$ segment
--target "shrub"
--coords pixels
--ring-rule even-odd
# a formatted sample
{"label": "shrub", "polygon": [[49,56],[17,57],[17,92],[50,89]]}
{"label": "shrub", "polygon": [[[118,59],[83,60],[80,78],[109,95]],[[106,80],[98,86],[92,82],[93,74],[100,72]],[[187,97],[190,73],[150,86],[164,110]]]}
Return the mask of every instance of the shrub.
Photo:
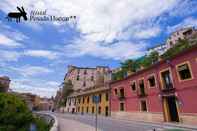
{"label": "shrub", "polygon": [[0,131],[2,130],[5,131],[24,131],[28,128],[30,123],[31,123],[33,119],[33,115],[32,114],[29,110],[25,103],[19,98],[17,96],[5,93],[0,93]]}

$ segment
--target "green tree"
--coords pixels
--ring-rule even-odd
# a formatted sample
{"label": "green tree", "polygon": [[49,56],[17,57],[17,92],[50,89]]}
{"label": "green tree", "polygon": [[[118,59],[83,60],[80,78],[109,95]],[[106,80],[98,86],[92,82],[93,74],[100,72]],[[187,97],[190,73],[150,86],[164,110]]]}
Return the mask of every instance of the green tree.
{"label": "green tree", "polygon": [[188,40],[179,40],[181,41],[177,41],[179,42],[173,47],[167,50],[161,57],[161,58],[166,59],[168,59],[176,55],[184,50],[192,47],[192,45],[190,45]]}
{"label": "green tree", "polygon": [[156,63],[159,59],[159,53],[156,51],[152,51],[154,52],[151,52],[149,56],[148,56],[151,61],[152,64]]}
{"label": "green tree", "polygon": [[26,131],[29,127],[30,124],[33,120],[33,116],[24,102],[25,101],[23,101],[17,97],[17,96],[5,93],[0,93],[0,131]]}
{"label": "green tree", "polygon": [[119,80],[123,79],[126,75],[126,72],[122,70],[121,70],[117,72],[112,74],[112,79],[115,80]]}

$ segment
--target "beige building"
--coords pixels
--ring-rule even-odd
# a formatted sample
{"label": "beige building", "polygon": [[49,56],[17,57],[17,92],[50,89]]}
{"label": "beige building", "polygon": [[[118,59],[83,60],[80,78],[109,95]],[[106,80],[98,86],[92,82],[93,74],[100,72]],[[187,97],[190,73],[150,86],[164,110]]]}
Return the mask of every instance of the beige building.
{"label": "beige building", "polygon": [[192,40],[192,37],[197,34],[197,30],[193,27],[189,27],[187,28],[183,28],[172,33],[168,39],[167,38],[166,44],[166,48],[168,49],[172,47],[180,40],[187,39]]}
{"label": "beige building", "polygon": [[64,111],[69,112],[76,112],[76,99],[77,95],[75,94],[81,94],[79,93],[84,92],[88,89],[94,87],[102,87],[104,84],[105,83],[111,80],[111,71],[109,67],[103,66],[98,66],[94,68],[84,67],[68,66],[68,71],[65,76],[64,80],[66,81],[71,80],[71,81],[73,85],[74,93],[69,96],[66,103],[66,108],[64,108]]}
{"label": "beige building", "polygon": [[109,67],[103,66],[97,66],[96,68],[84,67],[78,67],[70,65],[68,67],[68,71],[65,76],[64,81],[66,81],[71,80],[73,85],[73,89],[76,90],[82,90],[93,86],[97,84],[102,84],[100,83],[95,83],[99,81],[98,79],[104,79],[104,81],[108,81],[110,78],[111,80],[110,71]]}
{"label": "beige building", "polygon": [[1,76],[3,77],[0,77],[0,92],[8,92],[9,87],[11,79],[10,81],[9,77],[5,76]]}

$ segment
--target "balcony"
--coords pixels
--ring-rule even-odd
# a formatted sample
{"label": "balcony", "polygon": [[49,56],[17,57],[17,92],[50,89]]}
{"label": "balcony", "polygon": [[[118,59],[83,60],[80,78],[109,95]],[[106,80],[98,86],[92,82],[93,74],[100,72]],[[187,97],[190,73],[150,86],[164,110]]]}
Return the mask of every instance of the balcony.
{"label": "balcony", "polygon": [[145,89],[144,88],[140,88],[140,90],[139,90],[137,95],[140,97],[146,97],[148,95],[145,93]]}
{"label": "balcony", "polygon": [[165,84],[164,89],[163,87],[162,92],[172,92],[176,89],[174,88],[172,83],[168,83],[170,84]]}
{"label": "balcony", "polygon": [[119,97],[118,95],[118,99],[121,101],[125,100],[125,96],[124,95],[120,95]]}

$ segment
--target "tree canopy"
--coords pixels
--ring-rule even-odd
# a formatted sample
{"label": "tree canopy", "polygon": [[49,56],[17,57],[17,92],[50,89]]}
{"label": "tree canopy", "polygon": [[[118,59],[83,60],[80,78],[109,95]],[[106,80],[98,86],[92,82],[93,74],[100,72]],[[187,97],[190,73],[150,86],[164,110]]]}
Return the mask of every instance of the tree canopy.
{"label": "tree canopy", "polygon": [[[131,59],[129,59],[125,61],[120,63],[121,65],[121,70],[117,72],[112,74],[113,81],[114,80],[119,80],[125,78],[128,72],[135,72],[141,69],[141,67],[146,68],[147,68],[159,61],[160,58],[164,59],[168,59],[171,58],[184,50],[192,47],[195,44],[190,44],[189,40],[188,40],[184,39],[186,40],[181,40],[177,42],[177,44],[171,48],[166,51],[163,55],[159,56],[159,53],[155,51],[152,52],[148,55],[146,55],[142,57],[135,60]],[[197,43],[197,42],[195,43],[196,45]]]}
{"label": "tree canopy", "polygon": [[29,110],[25,103],[20,99],[17,96],[5,93],[0,93],[0,130],[5,131],[26,131],[30,124],[33,120],[33,118],[32,114]]}

